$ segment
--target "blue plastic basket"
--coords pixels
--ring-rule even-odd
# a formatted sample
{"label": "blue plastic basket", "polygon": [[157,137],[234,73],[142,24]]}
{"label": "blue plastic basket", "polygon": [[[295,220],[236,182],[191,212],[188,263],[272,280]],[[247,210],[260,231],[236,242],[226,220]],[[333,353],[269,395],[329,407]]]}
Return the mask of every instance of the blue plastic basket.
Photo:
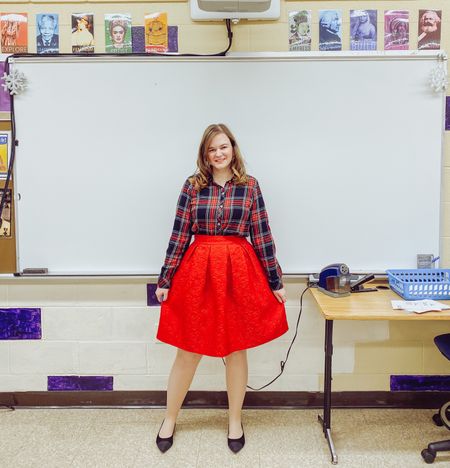
{"label": "blue plastic basket", "polygon": [[450,269],[411,269],[407,270],[387,270],[388,278],[391,289],[405,299],[410,300],[430,299],[443,300],[450,299]]}

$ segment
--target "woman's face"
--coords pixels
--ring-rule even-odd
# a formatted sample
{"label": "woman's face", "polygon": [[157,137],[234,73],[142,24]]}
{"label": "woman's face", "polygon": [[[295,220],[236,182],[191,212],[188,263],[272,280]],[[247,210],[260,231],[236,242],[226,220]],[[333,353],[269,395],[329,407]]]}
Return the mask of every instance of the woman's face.
{"label": "woman's face", "polygon": [[112,30],[112,39],[113,43],[118,44],[122,44],[124,40],[125,35],[125,31],[123,27],[119,25],[116,25]]}
{"label": "woman's face", "polygon": [[77,26],[79,30],[83,30],[86,29],[87,24],[86,20],[82,19],[78,19],[77,22]]}
{"label": "woman's face", "polygon": [[360,18],[359,17],[361,23],[365,23],[368,22],[369,18],[369,17],[368,13],[364,11],[361,15]]}
{"label": "woman's face", "polygon": [[210,142],[206,149],[207,159],[213,170],[222,170],[226,169],[230,166],[233,156],[233,150],[232,145],[230,140],[224,133],[220,133],[213,137]]}

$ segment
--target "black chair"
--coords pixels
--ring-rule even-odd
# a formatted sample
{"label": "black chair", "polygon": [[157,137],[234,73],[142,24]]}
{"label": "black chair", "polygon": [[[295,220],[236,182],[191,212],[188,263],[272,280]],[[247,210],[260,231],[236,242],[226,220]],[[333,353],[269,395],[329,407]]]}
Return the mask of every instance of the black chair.
{"label": "black chair", "polygon": [[[426,449],[422,450],[421,454],[425,462],[430,464],[434,462],[436,455],[438,451],[450,451],[450,439],[446,440],[430,443]],[[442,405],[438,413],[434,414],[432,418],[434,422],[437,426],[441,426],[445,425],[450,430],[450,400]],[[450,361],[450,333],[437,336],[434,339],[435,344],[444,356]]]}

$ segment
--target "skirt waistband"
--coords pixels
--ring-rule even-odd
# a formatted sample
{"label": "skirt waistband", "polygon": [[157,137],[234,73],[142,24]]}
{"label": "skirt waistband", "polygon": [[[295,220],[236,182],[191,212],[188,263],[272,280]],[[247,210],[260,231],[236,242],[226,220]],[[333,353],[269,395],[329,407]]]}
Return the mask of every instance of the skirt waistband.
{"label": "skirt waistband", "polygon": [[248,243],[247,239],[243,236],[231,235],[226,236],[220,235],[197,235],[197,233],[194,237],[194,242],[199,243],[224,243],[222,244],[231,243]]}

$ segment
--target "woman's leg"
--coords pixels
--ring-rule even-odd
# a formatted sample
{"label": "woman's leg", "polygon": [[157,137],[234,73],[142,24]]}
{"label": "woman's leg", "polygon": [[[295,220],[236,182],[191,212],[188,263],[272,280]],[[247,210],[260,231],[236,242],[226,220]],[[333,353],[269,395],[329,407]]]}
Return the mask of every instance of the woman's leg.
{"label": "woman's leg", "polygon": [[248,378],[248,373],[247,354],[246,350],[241,350],[226,356],[226,378],[228,398],[229,408],[229,438],[238,438],[242,436],[241,419],[241,412],[246,390]]}
{"label": "woman's leg", "polygon": [[168,381],[167,396],[167,407],[164,422],[159,434],[163,438],[172,436],[177,416],[194,376],[197,367],[201,359],[202,355],[178,349],[176,357],[172,367]]}

